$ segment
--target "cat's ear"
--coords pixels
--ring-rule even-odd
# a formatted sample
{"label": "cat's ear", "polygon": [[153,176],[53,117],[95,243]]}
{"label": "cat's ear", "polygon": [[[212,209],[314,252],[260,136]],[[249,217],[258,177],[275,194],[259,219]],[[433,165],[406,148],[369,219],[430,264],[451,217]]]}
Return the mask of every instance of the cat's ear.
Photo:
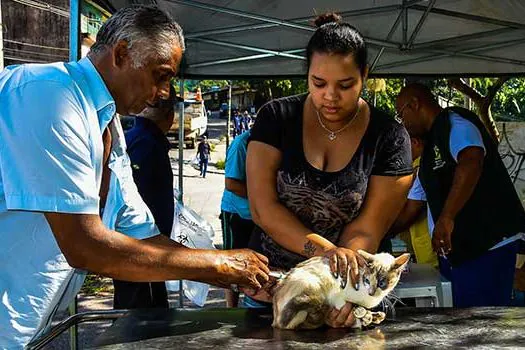
{"label": "cat's ear", "polygon": [[408,262],[410,258],[410,254],[409,253],[405,253],[395,259],[395,261],[393,265],[393,269],[400,270],[401,270],[405,267]]}
{"label": "cat's ear", "polygon": [[365,261],[368,264],[372,263],[374,260],[374,255],[371,254],[363,250],[357,250],[357,252]]}

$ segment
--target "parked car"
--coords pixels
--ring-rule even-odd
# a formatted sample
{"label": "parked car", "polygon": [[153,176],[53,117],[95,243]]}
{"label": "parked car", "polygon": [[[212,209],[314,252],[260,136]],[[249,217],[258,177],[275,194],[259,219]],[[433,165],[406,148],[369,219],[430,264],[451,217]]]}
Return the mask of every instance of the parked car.
{"label": "parked car", "polygon": [[[205,134],[207,131],[208,116],[203,101],[191,100],[184,100],[184,143],[187,147],[192,149],[196,147],[197,139]],[[168,134],[174,136],[176,140],[178,140],[179,126],[179,119],[177,114]]]}

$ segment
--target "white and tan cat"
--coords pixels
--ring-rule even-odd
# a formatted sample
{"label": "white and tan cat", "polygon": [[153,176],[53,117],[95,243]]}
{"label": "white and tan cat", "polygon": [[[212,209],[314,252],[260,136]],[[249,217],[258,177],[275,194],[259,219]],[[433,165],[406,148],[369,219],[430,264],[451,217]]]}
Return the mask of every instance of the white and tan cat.
{"label": "white and tan cat", "polygon": [[373,312],[367,309],[375,307],[392,291],[399,281],[400,275],[410,258],[410,254],[404,254],[396,258],[387,253],[371,254],[359,249],[358,253],[366,262],[360,269],[359,290],[355,289],[351,282],[342,289],[341,285],[341,278],[335,278],[331,272],[328,259],[323,257],[313,257],[299,264],[289,272],[277,285],[273,297],[273,312],[274,316],[273,327],[284,329],[314,329],[323,325],[328,312],[331,307],[342,308],[347,301],[355,305],[353,312],[356,319],[355,327],[367,326],[373,323],[378,324],[384,320],[385,316],[383,312]]}

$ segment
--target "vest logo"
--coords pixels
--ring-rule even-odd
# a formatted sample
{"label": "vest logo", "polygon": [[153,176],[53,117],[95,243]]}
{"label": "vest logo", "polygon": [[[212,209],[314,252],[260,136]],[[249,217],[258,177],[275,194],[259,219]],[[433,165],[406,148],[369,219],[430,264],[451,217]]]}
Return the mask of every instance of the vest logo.
{"label": "vest logo", "polygon": [[433,170],[436,170],[441,168],[445,165],[445,161],[443,161],[440,150],[439,149],[437,145],[434,145],[434,161]]}

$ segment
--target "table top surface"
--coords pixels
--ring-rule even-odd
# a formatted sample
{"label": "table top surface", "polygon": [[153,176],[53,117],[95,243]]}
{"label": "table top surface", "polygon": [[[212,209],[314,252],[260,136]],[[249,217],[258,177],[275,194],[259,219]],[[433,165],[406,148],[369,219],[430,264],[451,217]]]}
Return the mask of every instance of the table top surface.
{"label": "table top surface", "polygon": [[289,349],[339,349],[378,348],[399,349],[429,347],[480,348],[516,348],[525,347],[525,308],[473,308],[469,309],[411,308],[397,308],[395,316],[389,315],[382,325],[364,330],[320,328],[312,331],[285,331],[271,328],[272,319],[271,310],[263,309],[223,309],[175,310],[134,310],[119,319],[103,334],[96,340],[96,347],[104,349],[165,349],[169,348],[184,349]]}

